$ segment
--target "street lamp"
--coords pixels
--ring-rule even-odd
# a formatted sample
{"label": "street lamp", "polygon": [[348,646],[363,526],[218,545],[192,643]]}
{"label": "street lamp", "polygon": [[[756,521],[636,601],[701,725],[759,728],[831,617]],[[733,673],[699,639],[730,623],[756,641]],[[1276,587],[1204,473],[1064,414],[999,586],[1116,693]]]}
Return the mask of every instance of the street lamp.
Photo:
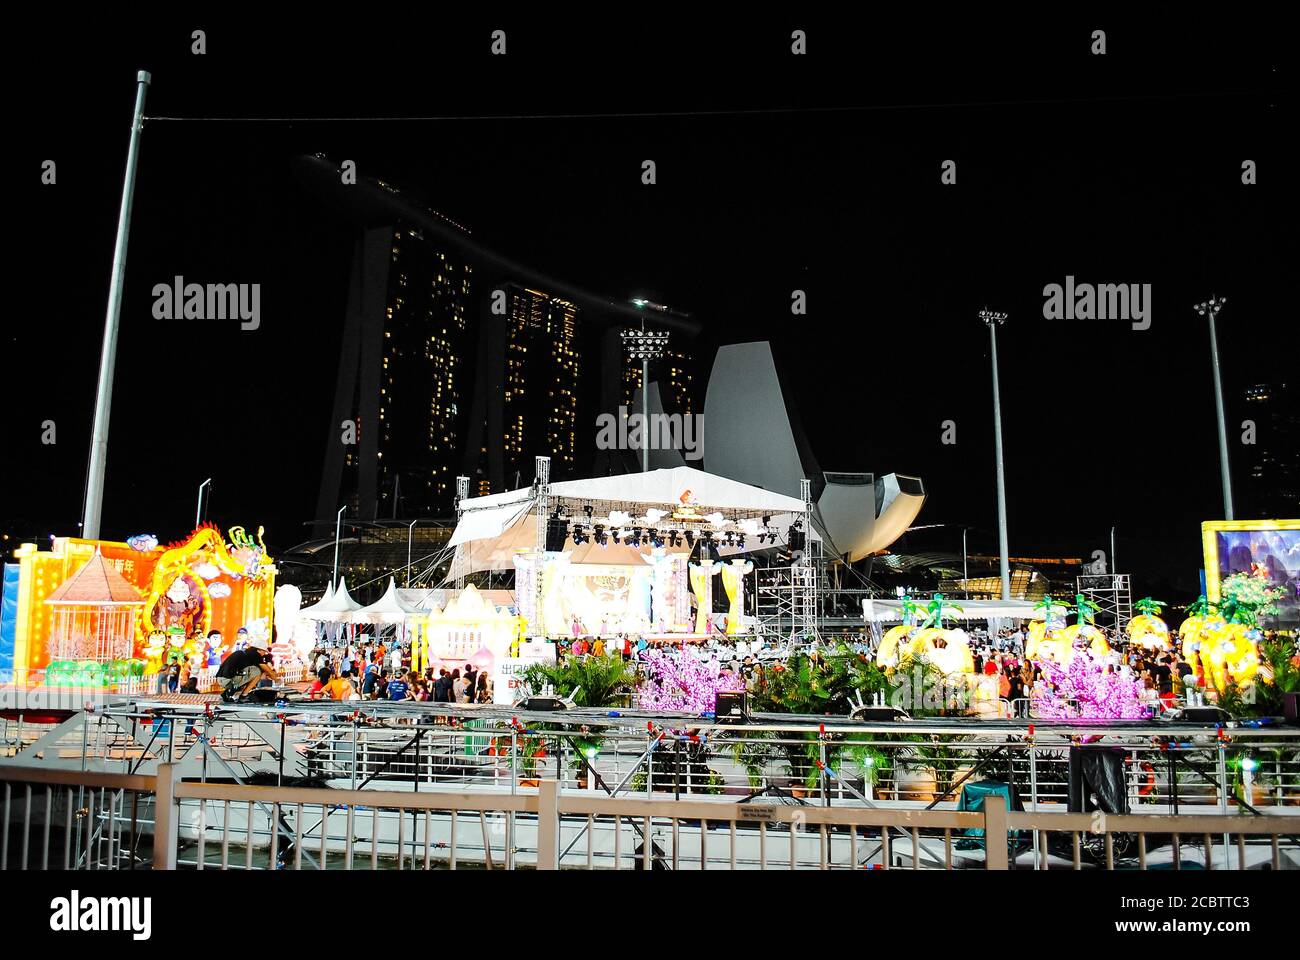
{"label": "street lamp", "polygon": [[406,586],[410,587],[412,555],[412,548],[413,526],[418,523],[418,519],[412,521],[408,527],[408,561],[406,571]]}
{"label": "street lamp", "polygon": [[1193,309],[1200,315],[1208,317],[1213,371],[1221,470],[1221,478],[1224,506],[1225,520],[1234,520],[1234,510],[1229,467],[1226,419],[1221,380],[1220,363],[1217,342],[1216,317],[1226,302],[1226,298],[1217,298],[1212,296],[1209,300],[1194,305]]}
{"label": "street lamp", "polygon": [[647,331],[643,321],[640,330],[621,330],[621,337],[630,357],[642,360],[642,371],[641,382],[643,406],[642,443],[642,471],[649,472],[650,424],[648,405],[648,374],[649,360],[662,358],[666,349],[670,333],[666,331]]}
{"label": "street lamp", "polygon": [[205,488],[209,487],[212,478],[208,478],[198,487],[198,498],[196,506],[196,516],[194,528],[197,530],[201,521],[202,516],[203,494]]}
{"label": "street lamp", "polygon": [[1005,322],[1008,315],[1004,312],[994,311],[984,308],[979,311],[979,318],[988,327],[990,335],[995,427],[995,446],[1001,583],[1003,600],[1010,600],[1009,553],[1006,514],[1005,480],[997,353],[996,328]]}
{"label": "street lamp", "polygon": [[332,586],[337,589],[338,581],[338,568],[339,546],[341,531],[341,522],[343,515],[346,510],[346,504],[339,509],[336,518],[336,531],[334,547],[334,556],[332,580]]}

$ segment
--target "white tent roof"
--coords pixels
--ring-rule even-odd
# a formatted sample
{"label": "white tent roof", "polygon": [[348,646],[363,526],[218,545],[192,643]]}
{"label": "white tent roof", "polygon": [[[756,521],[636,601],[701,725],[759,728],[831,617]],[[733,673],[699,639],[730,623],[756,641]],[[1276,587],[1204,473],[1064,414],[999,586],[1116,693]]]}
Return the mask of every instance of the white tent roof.
{"label": "white tent roof", "polygon": [[582,500],[593,500],[658,505],[685,503],[686,494],[701,514],[715,509],[778,513],[802,513],[803,505],[799,499],[770,491],[689,467],[682,466],[645,472],[551,483],[550,489],[553,496]]}
{"label": "white tent roof", "polygon": [[300,609],[299,616],[309,618],[315,613],[320,611],[324,605],[328,603],[333,597],[333,583],[327,584],[327,586],[324,594],[321,599],[311,604]]}
{"label": "white tent roof", "polygon": [[426,615],[412,605],[405,602],[398,594],[394,578],[390,576],[389,584],[383,596],[376,602],[357,610],[351,614],[350,621],[356,623],[391,624],[403,623],[410,619],[418,619]]}
{"label": "white tent roof", "polygon": [[[803,503],[798,499],[684,466],[632,474],[557,482],[550,485],[552,498],[582,502],[604,502],[620,505],[641,505],[669,510],[688,503],[700,517],[716,511],[769,516],[782,544],[790,524],[803,513]],[[462,501],[462,516],[450,542],[457,550],[466,572],[513,569],[516,552],[535,550],[537,534],[533,487]],[[605,549],[586,544],[575,548],[570,562],[605,563],[634,562],[633,553],[649,556],[651,545],[644,542],[639,551],[610,543]],[[724,557],[745,552],[737,547],[719,547]],[[674,523],[668,518],[660,526]]]}
{"label": "white tent roof", "polygon": [[[952,606],[945,606],[945,616],[959,620],[1003,619],[1044,620],[1042,608],[1035,610],[1035,601],[967,600],[956,598],[948,601]],[[902,600],[863,599],[864,618],[869,622],[903,622]],[[918,599],[914,601],[920,609],[919,614],[924,617],[925,600]]]}
{"label": "white tent roof", "polygon": [[360,609],[361,604],[352,599],[347,590],[345,578],[341,578],[338,588],[328,601],[323,601],[315,607],[315,611],[307,615],[311,619],[334,622],[350,622],[352,613]]}

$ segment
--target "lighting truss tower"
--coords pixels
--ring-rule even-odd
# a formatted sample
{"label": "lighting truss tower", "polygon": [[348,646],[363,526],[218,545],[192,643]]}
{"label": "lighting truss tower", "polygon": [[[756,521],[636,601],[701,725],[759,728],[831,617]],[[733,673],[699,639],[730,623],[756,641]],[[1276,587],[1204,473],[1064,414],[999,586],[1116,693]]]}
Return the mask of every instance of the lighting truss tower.
{"label": "lighting truss tower", "polygon": [[539,456],[535,458],[535,471],[536,527],[534,593],[534,609],[537,613],[534,617],[536,625],[530,624],[532,635],[541,637],[544,633],[544,629],[538,630],[542,623],[542,578],[541,564],[545,555],[546,539],[550,510],[550,472],[551,462],[549,457]]}
{"label": "lighting truss tower", "polygon": [[1221,478],[1224,506],[1224,519],[1229,520],[1234,519],[1233,496],[1229,468],[1226,416],[1223,397],[1216,327],[1216,318],[1227,299],[1212,297],[1208,300],[1194,305],[1194,309],[1200,316],[1208,316],[1214,384],[1221,471]]}
{"label": "lighting truss tower", "polygon": [[818,619],[819,569],[815,552],[815,541],[812,535],[812,507],[811,480],[801,479],[801,498],[803,502],[802,522],[804,537],[804,548],[799,556],[793,558],[791,573],[793,620],[792,640],[796,647],[806,644],[815,644],[819,639]]}
{"label": "lighting truss tower", "polygon": [[1096,626],[1113,629],[1120,633],[1124,631],[1132,617],[1132,604],[1130,578],[1128,574],[1103,574],[1077,577],[1077,591],[1099,607],[1095,615]]}
{"label": "lighting truss tower", "polygon": [[[463,515],[464,503],[468,498],[469,488],[469,476],[457,476],[456,481],[456,499],[455,504],[458,522]],[[465,563],[463,559],[463,553],[458,546],[452,559],[452,569],[451,573],[458,591],[463,590],[465,579]]]}
{"label": "lighting truss tower", "polygon": [[990,335],[995,427],[995,444],[1001,587],[1003,600],[1011,599],[1008,538],[1007,530],[1005,480],[998,367],[996,329],[1006,321],[1007,313],[984,308],[979,311],[979,318],[988,327]]}
{"label": "lighting truss tower", "polygon": [[642,363],[641,387],[642,391],[642,472],[649,472],[650,424],[648,405],[648,382],[649,360],[661,358],[665,353],[669,338],[668,331],[654,331],[646,330],[643,320],[641,328],[621,331],[624,346],[632,359],[640,359]]}

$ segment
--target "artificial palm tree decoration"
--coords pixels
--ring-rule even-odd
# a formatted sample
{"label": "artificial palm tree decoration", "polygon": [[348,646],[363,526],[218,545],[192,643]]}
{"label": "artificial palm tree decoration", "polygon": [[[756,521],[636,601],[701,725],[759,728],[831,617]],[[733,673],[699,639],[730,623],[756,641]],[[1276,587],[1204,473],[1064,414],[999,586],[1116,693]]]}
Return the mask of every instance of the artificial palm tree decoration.
{"label": "artificial palm tree decoration", "polygon": [[1098,657],[1106,656],[1111,650],[1102,631],[1095,626],[1095,614],[1101,609],[1097,604],[1087,599],[1083,593],[1077,593],[1074,608],[1076,615],[1076,623],[1068,626],[1061,631],[1061,639],[1072,649],[1081,638],[1086,642],[1091,653]]}
{"label": "artificial palm tree decoration", "polygon": [[963,608],[947,599],[942,593],[936,593],[926,607],[927,616],[920,629],[910,643],[909,652],[914,657],[925,657],[933,663],[945,674],[958,673],[974,673],[974,662],[966,632],[959,628],[949,630],[944,628],[945,613],[950,610],[956,613],[964,613]]}
{"label": "artificial palm tree decoration", "polygon": [[1034,659],[1038,652],[1039,647],[1048,637],[1054,609],[1059,608],[1068,609],[1068,605],[1055,600],[1051,595],[1047,594],[1035,604],[1033,608],[1035,612],[1042,610],[1043,620],[1033,620],[1029,623],[1025,645],[1025,656],[1029,659]]}
{"label": "artificial palm tree decoration", "polygon": [[883,669],[892,669],[900,658],[900,645],[903,645],[913,637],[919,628],[916,621],[920,610],[919,605],[905,592],[901,598],[902,623],[889,629],[885,634],[877,651],[876,660],[877,666]]}
{"label": "artificial palm tree decoration", "polygon": [[1198,649],[1202,665],[1209,679],[1217,689],[1224,689],[1230,677],[1239,688],[1251,684],[1260,666],[1259,649],[1262,634],[1258,627],[1258,618],[1261,614],[1276,613],[1274,602],[1282,596],[1282,592],[1262,578],[1239,572],[1227,578],[1222,585],[1223,599],[1219,606],[1219,622],[1204,624],[1199,632],[1200,643]]}
{"label": "artificial palm tree decoration", "polygon": [[1139,615],[1131,619],[1126,628],[1130,643],[1137,644],[1151,650],[1168,650],[1172,648],[1168,626],[1160,617],[1163,607],[1167,605],[1164,601],[1156,600],[1148,596],[1136,601],[1135,608],[1139,611]]}

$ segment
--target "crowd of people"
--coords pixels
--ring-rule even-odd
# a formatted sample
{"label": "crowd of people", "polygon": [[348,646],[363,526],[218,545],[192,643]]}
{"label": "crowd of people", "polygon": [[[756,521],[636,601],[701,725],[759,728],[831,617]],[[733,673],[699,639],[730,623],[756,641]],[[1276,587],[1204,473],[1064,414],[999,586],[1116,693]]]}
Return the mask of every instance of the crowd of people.
{"label": "crowd of people", "polygon": [[430,702],[460,704],[492,704],[495,692],[491,676],[470,663],[452,669],[428,667],[422,670],[413,669],[409,647],[376,641],[362,644],[312,650],[309,660],[316,676],[308,689],[308,695],[314,699]]}

